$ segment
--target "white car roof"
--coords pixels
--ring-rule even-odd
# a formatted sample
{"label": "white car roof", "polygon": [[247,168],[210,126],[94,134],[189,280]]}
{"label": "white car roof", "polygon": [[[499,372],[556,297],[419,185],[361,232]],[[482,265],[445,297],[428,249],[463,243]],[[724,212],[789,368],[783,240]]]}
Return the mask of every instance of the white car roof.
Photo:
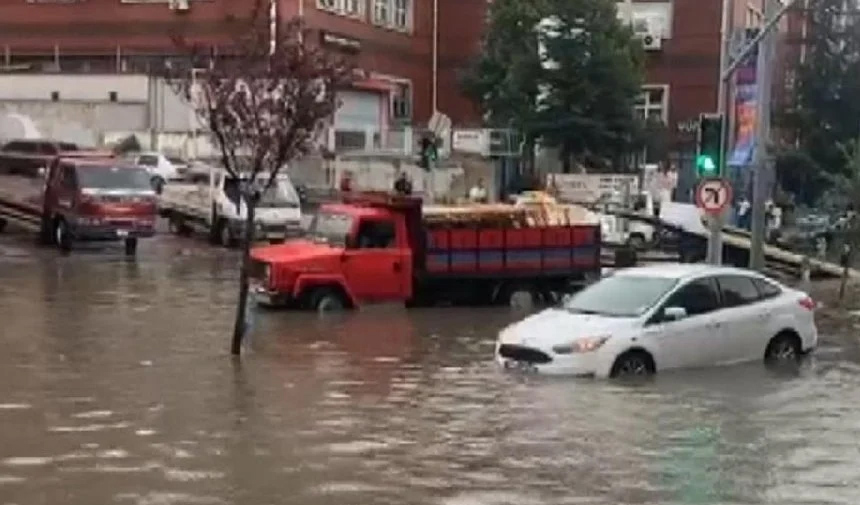
{"label": "white car roof", "polygon": [[750,270],[724,266],[718,266],[706,264],[664,263],[660,264],[630,268],[617,271],[615,275],[653,277],[672,279],[682,279],[718,275],[742,275],[756,277],[765,277],[757,272]]}

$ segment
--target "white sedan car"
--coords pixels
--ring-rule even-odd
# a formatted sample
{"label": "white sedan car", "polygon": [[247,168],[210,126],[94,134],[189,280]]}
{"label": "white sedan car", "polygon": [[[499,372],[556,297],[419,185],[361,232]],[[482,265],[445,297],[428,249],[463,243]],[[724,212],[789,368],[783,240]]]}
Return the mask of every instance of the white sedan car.
{"label": "white sedan car", "polygon": [[495,352],[496,361],[503,367],[548,374],[605,377],[652,374],[660,370],[728,364],[747,361],[797,359],[817,346],[818,335],[814,320],[815,303],[808,295],[754,272],[735,268],[688,264],[666,264],[618,271],[574,295],[557,308],[550,308],[511,325],[500,332]]}

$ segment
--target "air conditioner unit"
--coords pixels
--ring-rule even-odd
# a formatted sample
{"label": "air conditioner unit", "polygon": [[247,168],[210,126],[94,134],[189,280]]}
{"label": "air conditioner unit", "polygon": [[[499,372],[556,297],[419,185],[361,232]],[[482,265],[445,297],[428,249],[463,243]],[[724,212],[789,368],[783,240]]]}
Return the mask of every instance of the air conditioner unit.
{"label": "air conditioner unit", "polygon": [[188,11],[190,8],[190,0],[170,0],[169,5],[172,10],[179,11]]}
{"label": "air conditioner unit", "polygon": [[662,37],[656,34],[652,33],[646,33],[638,35],[641,39],[643,44],[643,48],[647,51],[657,51],[661,50],[662,46]]}

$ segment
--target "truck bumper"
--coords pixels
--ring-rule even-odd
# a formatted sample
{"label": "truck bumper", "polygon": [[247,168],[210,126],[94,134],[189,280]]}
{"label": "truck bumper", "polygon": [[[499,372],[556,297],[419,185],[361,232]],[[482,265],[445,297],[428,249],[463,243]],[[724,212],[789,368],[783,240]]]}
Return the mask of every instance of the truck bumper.
{"label": "truck bumper", "polygon": [[139,226],[135,225],[125,226],[120,226],[112,224],[102,225],[86,225],[78,224],[72,231],[75,239],[89,241],[105,241],[122,240],[128,238],[149,238],[155,236],[155,230],[154,226]]}
{"label": "truck bumper", "polygon": [[[297,221],[280,224],[268,224],[258,223],[256,224],[254,236],[256,241],[283,241],[287,239],[300,236],[302,232],[301,223]],[[232,236],[239,238],[244,237],[244,221],[231,221],[230,223]]]}
{"label": "truck bumper", "polygon": [[292,307],[297,305],[296,300],[288,294],[281,293],[270,290],[259,284],[252,284],[250,287],[250,293],[256,303],[259,305],[267,307]]}

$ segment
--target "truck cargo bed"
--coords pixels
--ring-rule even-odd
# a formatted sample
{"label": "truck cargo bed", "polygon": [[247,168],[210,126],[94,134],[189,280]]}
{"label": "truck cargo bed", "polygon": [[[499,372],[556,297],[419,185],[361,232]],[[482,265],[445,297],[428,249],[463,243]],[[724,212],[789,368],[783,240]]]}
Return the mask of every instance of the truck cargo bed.
{"label": "truck cargo bed", "polygon": [[600,231],[597,225],[571,225],[526,228],[446,229],[428,229],[426,235],[426,254],[425,273],[432,276],[460,276],[467,275],[490,276],[562,276],[574,272],[600,270],[601,264]]}
{"label": "truck cargo bed", "polygon": [[39,227],[42,211],[42,194],[44,183],[43,179],[7,174],[0,174],[0,218],[31,228]]}

